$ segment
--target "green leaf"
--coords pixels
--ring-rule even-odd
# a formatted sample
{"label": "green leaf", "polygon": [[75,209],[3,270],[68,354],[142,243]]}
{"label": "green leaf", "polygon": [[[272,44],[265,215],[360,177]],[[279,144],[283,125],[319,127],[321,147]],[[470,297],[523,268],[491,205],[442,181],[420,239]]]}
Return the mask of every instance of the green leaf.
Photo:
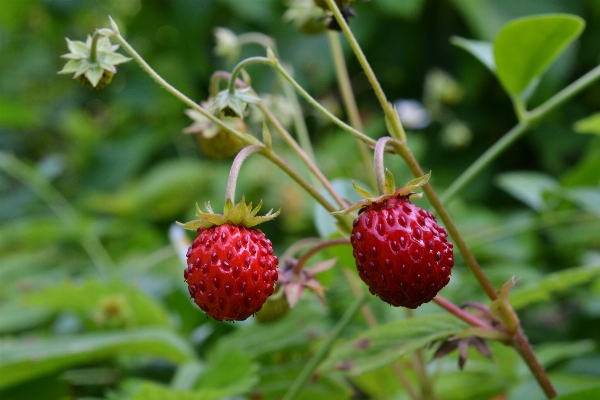
{"label": "green leaf", "polygon": [[565,194],[567,198],[580,207],[585,210],[600,217],[600,188],[586,188],[575,188],[567,190]]}
{"label": "green leaf", "polygon": [[171,331],[162,329],[143,329],[145,330],[122,331],[111,333],[99,333],[50,338],[40,338],[8,339],[0,342],[0,388],[6,387],[44,375],[62,370],[73,366],[116,357],[124,355],[142,355],[160,357],[175,363],[184,362],[195,358],[194,351],[187,342]]}
{"label": "green leaf", "polygon": [[560,186],[557,180],[546,174],[535,172],[523,171],[500,174],[496,179],[496,184],[501,188],[533,209],[539,211],[547,208],[547,203],[544,197],[544,193],[556,191]]}
{"label": "green leaf", "polygon": [[129,327],[152,326],[169,326],[169,315],[162,305],[137,289],[119,282],[103,283],[92,279],[80,285],[76,285],[71,282],[66,282],[42,290],[24,297],[22,302],[29,305],[39,306],[57,313],[67,311],[74,312],[87,319],[93,321],[101,327],[111,324],[111,315],[103,315],[103,308],[113,305],[116,310],[107,310],[113,312],[113,316],[121,319],[120,323]]}
{"label": "green leaf", "polygon": [[520,95],[530,84],[536,78],[542,75],[555,59],[563,52],[565,48],[579,36],[583,29],[585,24],[582,18],[573,15],[563,14],[549,14],[517,19],[505,25],[499,33],[494,42],[494,54],[497,76],[507,92],[514,96]]}
{"label": "green leaf", "polygon": [[463,49],[472,55],[477,59],[492,72],[495,73],[496,68],[494,59],[493,46],[492,42],[465,39],[454,35],[450,40],[451,44]]}
{"label": "green leaf", "polygon": [[572,392],[568,394],[557,397],[556,400],[581,400],[600,399],[600,385],[595,387],[589,388],[576,391],[577,392]]}
{"label": "green leaf", "polygon": [[456,334],[464,329],[466,325],[453,316],[445,314],[430,314],[422,316],[387,323],[368,330],[356,338],[351,340],[342,342],[333,348],[327,359],[320,365],[319,370],[323,372],[335,369],[340,369],[352,375],[358,375],[391,364],[400,358],[433,342]]}
{"label": "green leaf", "polygon": [[584,133],[600,135],[600,111],[599,113],[595,113],[591,115],[576,122],[573,127],[574,131],[578,133]]}
{"label": "green leaf", "polygon": [[128,398],[128,400],[217,400],[228,396],[228,392],[227,388],[219,389],[214,389],[194,391],[186,391],[176,390],[150,382],[143,382],[138,391]]}
{"label": "green leaf", "polygon": [[401,1],[395,0],[380,0],[372,4],[381,9],[386,15],[395,16],[412,20],[419,16],[424,5],[425,1],[423,0],[405,0]]}
{"label": "green leaf", "polygon": [[209,355],[208,364],[206,370],[200,376],[196,384],[196,389],[215,389],[226,388],[228,395],[241,394],[247,392],[255,386],[259,381],[258,374],[259,366],[253,362],[251,357],[239,350],[228,350],[224,351],[215,351]]}
{"label": "green leaf", "polygon": [[548,275],[529,286],[522,288],[517,287],[510,293],[510,302],[515,310],[533,304],[550,300],[552,295],[560,293],[567,292],[574,287],[580,285],[585,284],[600,276],[600,266],[592,267],[581,267],[569,269]]}
{"label": "green leaf", "polygon": [[15,301],[9,301],[11,302],[0,303],[0,334],[34,328],[41,324],[49,321],[52,319],[52,315],[49,311],[42,308],[38,308],[24,307]]}

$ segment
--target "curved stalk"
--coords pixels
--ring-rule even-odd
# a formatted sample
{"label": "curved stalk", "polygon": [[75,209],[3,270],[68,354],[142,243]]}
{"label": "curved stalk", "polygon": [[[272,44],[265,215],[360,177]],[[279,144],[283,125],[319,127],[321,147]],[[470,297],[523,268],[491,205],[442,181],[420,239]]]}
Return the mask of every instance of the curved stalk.
{"label": "curved stalk", "polygon": [[382,195],[386,193],[385,187],[386,185],[386,177],[384,161],[384,156],[386,145],[389,141],[393,140],[390,136],[379,138],[375,147],[374,156],[374,164],[375,178],[377,185],[378,194]]}
{"label": "curved stalk", "polygon": [[257,56],[255,57],[251,57],[243,60],[235,66],[231,74],[228,86],[229,93],[233,95],[235,91],[236,85],[236,81],[237,77],[245,67],[254,64],[260,64],[273,65],[270,59],[266,57]]}
{"label": "curved stalk", "polygon": [[233,202],[235,201],[235,194],[237,181],[241,167],[243,163],[250,155],[255,153],[260,152],[265,148],[261,145],[254,145],[243,148],[236,156],[232,164],[229,175],[226,189],[225,202],[229,199]]}

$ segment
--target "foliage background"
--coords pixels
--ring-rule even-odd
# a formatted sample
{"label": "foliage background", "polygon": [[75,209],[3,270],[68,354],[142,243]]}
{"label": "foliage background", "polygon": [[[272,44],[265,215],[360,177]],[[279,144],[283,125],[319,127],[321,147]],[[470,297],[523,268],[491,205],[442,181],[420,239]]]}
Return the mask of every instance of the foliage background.
{"label": "foliage background", "polygon": [[[197,398],[258,394],[276,399],[296,375],[323,333],[340,317],[351,298],[340,269],[353,267],[349,252],[341,253],[339,267],[321,277],[329,289],[327,308],[308,295],[292,313],[268,329],[253,322],[232,325],[211,321],[190,304],[182,277],[183,267],[167,235],[173,221],[191,219],[194,202],[210,201],[220,208],[230,164],[205,159],[192,136],[180,134],[189,123],[181,104],[152,82],[133,62],[121,66],[111,85],[103,91],[88,91],[66,76],[58,75],[66,48],[64,38],[82,40],[113,16],[132,45],[169,82],[195,100],[206,99],[210,73],[235,65],[214,56],[212,29],[221,25],[239,33],[257,30],[276,38],[282,58],[294,67],[295,77],[330,109],[343,115],[325,35],[305,36],[281,18],[287,7],[277,0],[198,0],[152,1],[130,0],[11,0],[0,2],[0,341],[0,399],[101,397],[170,398],[148,382],[163,383]],[[514,275],[521,278],[515,295],[527,334],[540,351],[562,394],[590,384],[600,377],[600,281],[595,278],[600,262],[600,141],[597,135],[575,133],[574,123],[600,109],[599,87],[597,83],[554,114],[502,156],[451,202],[449,209],[496,286]],[[433,171],[433,185],[441,191],[516,122],[509,99],[493,76],[471,56],[448,43],[452,35],[491,41],[502,25],[517,16],[563,11],[584,17],[587,25],[583,35],[549,70],[529,104],[536,105],[596,65],[600,54],[600,5],[597,1],[547,0],[374,0],[354,5],[358,15],[350,24],[390,99],[414,98],[441,109],[438,120],[425,129],[409,133],[409,140],[423,167]],[[280,254],[297,239],[318,234],[313,217],[314,203],[290,180],[259,158],[251,158],[243,169],[238,191],[255,201],[264,199],[267,209],[282,207],[282,216],[263,227]],[[508,349],[494,345],[497,364],[477,359],[460,374],[453,360],[436,361],[429,365],[441,398],[487,398],[501,392],[514,399],[541,395],[531,380]],[[360,166],[354,142],[303,103],[319,164],[328,177],[368,181],[369,173]],[[353,378],[334,371],[306,388],[302,395],[317,398],[403,398],[404,393],[386,367]],[[383,136],[385,126],[373,94],[355,59],[349,53],[348,66],[368,135]],[[484,298],[459,258],[451,282],[443,294],[456,303]],[[441,69],[454,78],[458,97],[430,103],[435,73]],[[260,93],[277,88],[272,71],[250,67],[254,85]],[[371,305],[382,323],[404,317],[402,312],[375,301]],[[398,159],[388,159],[399,183],[410,176]],[[358,318],[347,331],[348,338],[366,329]],[[259,47],[247,47],[242,56],[263,54]],[[428,304],[416,313],[423,316],[438,310]]]}

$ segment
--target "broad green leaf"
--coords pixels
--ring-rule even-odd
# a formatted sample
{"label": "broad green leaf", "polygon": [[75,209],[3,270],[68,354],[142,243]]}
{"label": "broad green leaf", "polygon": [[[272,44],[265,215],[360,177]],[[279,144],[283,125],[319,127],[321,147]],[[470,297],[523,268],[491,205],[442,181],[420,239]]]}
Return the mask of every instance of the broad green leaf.
{"label": "broad green leaf", "polygon": [[557,397],[556,400],[583,400],[600,399],[600,385],[595,387],[584,389],[573,392]]}
{"label": "broad green leaf", "polygon": [[205,370],[200,376],[195,386],[197,390],[222,389],[226,389],[229,395],[246,393],[258,383],[258,364],[254,363],[251,357],[244,353],[238,350],[230,350],[228,351],[216,351],[210,354]]}
{"label": "broad green leaf", "polygon": [[187,342],[171,331],[162,329],[145,329],[138,330],[88,334],[64,337],[9,339],[0,342],[0,388],[6,387],[44,375],[62,370],[74,366],[112,358],[124,355],[143,355],[163,358],[174,363],[184,362],[195,358],[194,351]]}
{"label": "broad green leaf", "polygon": [[573,268],[548,275],[532,284],[527,287],[522,288],[516,287],[510,294],[510,301],[514,309],[518,309],[533,304],[550,300],[552,295],[566,292],[576,286],[587,283],[600,276],[600,265],[593,267],[583,267]]}
{"label": "broad green leaf", "polygon": [[0,334],[22,331],[22,330],[34,328],[41,324],[49,321],[52,317],[52,313],[45,309],[41,308],[24,307],[16,302],[11,300],[10,302],[0,303]]}
{"label": "broad green leaf", "polygon": [[586,133],[600,135],[600,111],[599,113],[595,113],[587,117],[576,122],[573,127],[574,131],[578,133]]}
{"label": "broad green leaf", "polygon": [[544,197],[544,193],[555,191],[561,186],[554,178],[548,175],[536,172],[524,171],[500,174],[495,180],[498,186],[533,209],[539,211],[547,207],[546,201]]}
{"label": "broad green leaf", "polygon": [[71,282],[65,282],[59,285],[52,286],[24,297],[23,303],[43,307],[55,312],[69,311],[77,313],[82,317],[92,321],[101,328],[111,328],[115,324],[128,327],[153,326],[169,326],[169,318],[165,308],[147,295],[135,288],[116,281],[108,283],[104,283],[93,280],[89,280],[79,286]]}
{"label": "broad green leaf", "polygon": [[466,39],[461,37],[454,36],[449,40],[452,44],[466,51],[472,55],[477,59],[492,72],[495,73],[496,66],[495,65],[493,50],[493,45],[491,42]]}
{"label": "broad green leaf", "polygon": [[499,33],[494,42],[494,54],[497,76],[507,92],[513,96],[518,96],[527,88],[534,79],[542,75],[555,59],[563,52],[565,48],[579,36],[583,29],[585,24],[582,18],[573,15],[563,14],[548,14],[517,19],[505,25]]}
{"label": "broad green leaf", "polygon": [[218,400],[228,396],[230,394],[226,388],[220,389],[213,389],[194,391],[185,391],[172,389],[152,382],[143,382],[138,390],[132,396],[128,397],[128,400]]}
{"label": "broad green leaf", "polygon": [[222,338],[217,345],[215,351],[223,352],[237,350],[254,357],[259,357],[274,352],[292,348],[305,348],[308,337],[317,337],[325,332],[330,326],[321,308],[315,308],[308,302],[300,301],[294,308],[293,312],[288,314],[284,319],[268,324],[254,324],[242,327],[237,331]]}
{"label": "broad green leaf", "polygon": [[351,375],[356,375],[385,366],[392,363],[400,358],[433,342],[455,334],[467,327],[454,316],[443,314],[431,314],[397,321],[377,326],[368,330],[354,339],[342,342],[333,348],[327,359],[318,367],[321,372],[337,369],[345,371]]}
{"label": "broad green leaf", "polygon": [[583,209],[593,214],[600,216],[600,187],[594,188],[575,188],[567,190],[565,194],[568,199],[569,199]]}

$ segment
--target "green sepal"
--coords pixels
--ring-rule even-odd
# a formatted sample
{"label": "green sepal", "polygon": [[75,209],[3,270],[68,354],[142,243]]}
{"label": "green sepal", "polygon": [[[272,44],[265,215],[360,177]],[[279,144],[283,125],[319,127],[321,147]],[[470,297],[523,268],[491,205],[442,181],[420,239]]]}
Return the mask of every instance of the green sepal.
{"label": "green sepal", "polygon": [[393,176],[390,170],[386,168],[385,177],[384,193],[387,194],[393,194],[395,191],[395,181]]}
{"label": "green sepal", "polygon": [[209,110],[214,114],[220,111],[224,112],[227,115],[230,111],[239,117],[243,118],[248,104],[255,104],[260,102],[260,98],[254,95],[250,92],[251,88],[247,88],[237,89],[231,94],[228,89],[221,91],[215,96],[210,106]]}
{"label": "green sepal", "polygon": [[[329,213],[332,215],[340,216],[349,214],[353,211],[358,210],[371,204],[381,202],[388,198],[395,197],[406,196],[415,197],[420,195],[411,191],[425,185],[428,181],[431,175],[431,172],[421,177],[412,180],[406,185],[400,189],[395,190],[395,186],[394,179],[390,171],[386,168],[385,194],[375,197],[366,190],[361,188],[352,182],[354,189],[364,198],[345,209]],[[391,193],[387,193],[388,189],[392,191]]]}
{"label": "green sepal", "polygon": [[429,173],[418,178],[416,178],[412,180],[408,183],[405,186],[394,193],[396,195],[406,195],[413,191],[414,190],[423,186],[428,183],[428,181],[431,176],[431,170]]}
{"label": "green sepal", "polygon": [[371,193],[364,189],[360,187],[353,181],[352,182],[353,187],[358,194],[362,197],[367,199],[375,197],[371,194]]}
{"label": "green sepal", "polygon": [[209,202],[205,203],[206,212],[202,212],[196,202],[196,214],[199,219],[185,223],[176,222],[178,225],[186,229],[192,230],[196,230],[201,227],[207,228],[224,224],[229,223],[236,225],[242,225],[248,227],[253,227],[267,221],[273,219],[279,215],[280,210],[275,212],[271,209],[268,213],[262,216],[256,216],[262,205],[262,200],[256,207],[252,208],[252,203],[246,205],[244,195],[240,202],[235,205],[229,197],[225,202],[223,214],[215,214]]}

